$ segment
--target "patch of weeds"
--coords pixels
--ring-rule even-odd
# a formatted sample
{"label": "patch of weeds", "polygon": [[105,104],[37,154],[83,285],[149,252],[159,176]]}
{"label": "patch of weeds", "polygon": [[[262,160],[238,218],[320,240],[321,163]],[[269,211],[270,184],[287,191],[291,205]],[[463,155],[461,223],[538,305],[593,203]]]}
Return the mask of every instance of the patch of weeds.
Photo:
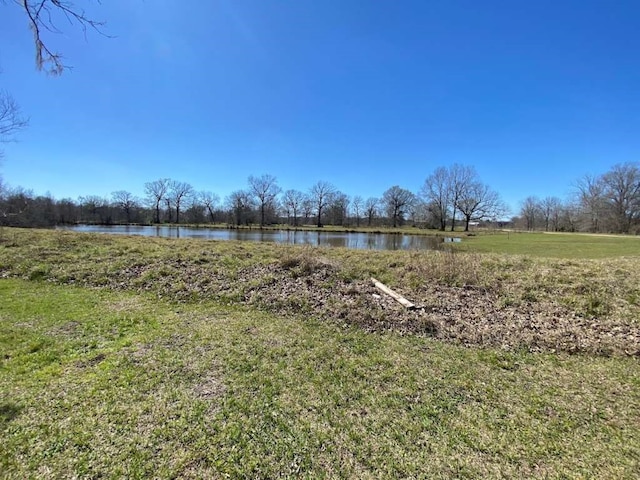
{"label": "patch of weeds", "polygon": [[27,352],[32,354],[38,352],[47,347],[47,346],[50,342],[43,338],[38,338],[40,339],[35,339],[29,342],[29,343],[27,347]]}
{"label": "patch of weeds", "polygon": [[499,297],[498,302],[498,307],[501,308],[515,307],[520,305],[521,301],[513,296],[511,295],[507,295]]}
{"label": "patch of weeds", "polygon": [[442,285],[451,286],[478,285],[482,276],[481,273],[482,267],[479,256],[471,254],[466,254],[451,250],[434,252],[426,252],[415,255],[410,263],[405,267],[406,271],[412,272],[425,283],[437,283]]}
{"label": "patch of weeds", "polygon": [[9,401],[3,401],[0,405],[0,423],[7,423],[13,420],[18,417],[21,412],[23,407],[16,403]]}
{"label": "patch of weeds", "polygon": [[341,269],[338,273],[337,277],[341,280],[347,283],[351,283],[357,281],[359,278],[359,274],[353,270]]}
{"label": "patch of weeds", "polygon": [[640,305],[640,293],[637,291],[631,291],[627,293],[626,301],[631,305],[636,306]]}
{"label": "patch of weeds", "polygon": [[44,280],[48,278],[51,269],[47,266],[37,266],[30,270],[28,275],[28,279],[32,281],[40,281]]}
{"label": "patch of weeds", "polygon": [[303,276],[307,276],[321,270],[327,270],[332,271],[337,270],[335,261],[322,256],[318,256],[317,252],[309,248],[304,248],[293,253],[289,252],[282,257],[278,263],[282,269],[291,271],[291,275],[295,278]]}
{"label": "patch of weeds", "polygon": [[611,307],[609,301],[602,295],[595,294],[591,294],[586,297],[585,301],[584,310],[584,314],[589,317],[595,317],[597,318],[605,316],[609,313]]}
{"label": "patch of weeds", "polygon": [[226,292],[219,294],[215,295],[215,298],[220,302],[225,305],[232,305],[240,303],[245,298],[241,292]]}
{"label": "patch of weeds", "polygon": [[299,256],[287,254],[288,255],[283,256],[279,262],[280,265],[282,269],[288,270],[292,269],[296,267],[300,264],[301,260]]}
{"label": "patch of weeds", "polygon": [[351,296],[356,296],[360,294],[360,290],[355,285],[351,284],[345,289],[345,294]]}
{"label": "patch of weeds", "polygon": [[322,288],[330,290],[334,290],[336,287],[336,279],[331,278],[333,279],[329,279],[322,282],[318,285]]}
{"label": "patch of weeds", "polygon": [[521,294],[521,299],[526,302],[534,302],[538,301],[538,298],[536,294],[532,289],[528,288]]}
{"label": "patch of weeds", "polygon": [[102,361],[106,359],[106,354],[102,353],[100,353],[88,359],[76,362],[76,366],[80,368],[90,368],[95,366],[102,362]]}
{"label": "patch of weeds", "polygon": [[292,296],[276,299],[270,302],[270,304],[263,305],[268,309],[272,311],[277,311],[281,309],[287,311],[302,312],[306,312],[310,311],[310,307],[308,299],[303,297]]}
{"label": "patch of weeds", "polygon": [[498,368],[504,370],[512,371],[517,370],[521,367],[518,357],[513,353],[496,350],[479,350],[479,358],[487,364]]}

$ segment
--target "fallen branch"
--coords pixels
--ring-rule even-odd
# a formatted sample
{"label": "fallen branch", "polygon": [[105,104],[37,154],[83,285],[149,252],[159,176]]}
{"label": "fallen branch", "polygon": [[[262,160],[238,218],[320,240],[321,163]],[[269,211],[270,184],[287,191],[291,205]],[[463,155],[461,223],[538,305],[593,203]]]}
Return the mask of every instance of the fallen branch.
{"label": "fallen branch", "polygon": [[376,288],[377,288],[384,293],[390,296],[401,304],[408,309],[415,309],[416,307],[414,304],[379,281],[372,277],[371,280]]}

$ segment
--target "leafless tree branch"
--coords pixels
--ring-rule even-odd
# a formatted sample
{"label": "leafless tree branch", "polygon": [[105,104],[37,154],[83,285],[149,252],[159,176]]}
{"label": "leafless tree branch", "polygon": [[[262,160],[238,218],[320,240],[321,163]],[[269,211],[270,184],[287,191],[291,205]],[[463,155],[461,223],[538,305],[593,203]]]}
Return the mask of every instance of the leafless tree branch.
{"label": "leafless tree branch", "polygon": [[108,36],[101,30],[105,26],[105,22],[94,20],[87,16],[84,10],[76,6],[73,2],[62,0],[13,0],[13,2],[20,6],[27,16],[29,26],[33,34],[34,40],[36,63],[38,70],[44,70],[53,75],[59,75],[70,67],[64,63],[62,55],[50,49],[43,39],[43,31],[54,33],[60,33],[55,20],[56,15],[63,15],[71,25],[78,24],[86,35],[88,28],[102,35]]}
{"label": "leafless tree branch", "polygon": [[0,143],[5,143],[13,140],[13,135],[19,130],[27,126],[28,120],[22,117],[19,107],[13,99],[7,92],[0,90]]}

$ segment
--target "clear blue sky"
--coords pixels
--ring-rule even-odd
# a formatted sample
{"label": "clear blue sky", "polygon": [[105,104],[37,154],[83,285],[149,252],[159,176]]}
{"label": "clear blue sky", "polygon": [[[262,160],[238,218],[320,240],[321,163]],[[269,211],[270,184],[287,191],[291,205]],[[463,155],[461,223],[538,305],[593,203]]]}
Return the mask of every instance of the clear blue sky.
{"label": "clear blue sky", "polygon": [[16,143],[5,146],[5,158],[0,170],[6,182],[60,198],[94,194],[105,196],[121,188],[142,196],[144,182],[163,177],[189,182],[198,190],[211,190],[223,197],[233,190],[245,187],[248,175],[273,174],[283,188],[306,189],[324,179],[349,195],[378,196],[394,183],[416,192],[435,167],[458,163],[471,165],[514,209],[526,195],[566,197],[576,179],[587,173],[602,173],[616,163],[640,160],[640,1],[604,0],[393,0],[110,0],[98,3],[76,0],[97,19],[107,21],[107,38],[61,23],[62,34],[46,36],[50,47],[63,53],[73,69],[57,79],[35,71],[32,39],[22,12],[10,1],[0,7],[0,87],[10,91],[31,121]]}

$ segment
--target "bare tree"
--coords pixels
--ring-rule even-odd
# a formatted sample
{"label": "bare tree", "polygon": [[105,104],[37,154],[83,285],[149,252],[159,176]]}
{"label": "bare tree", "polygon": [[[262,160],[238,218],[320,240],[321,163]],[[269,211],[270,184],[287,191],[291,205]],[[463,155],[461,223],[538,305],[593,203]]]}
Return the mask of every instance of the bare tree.
{"label": "bare tree", "polygon": [[449,210],[453,207],[451,177],[449,170],[444,167],[438,167],[426,180],[420,192],[420,195],[429,207],[430,213],[441,231],[445,231]]}
{"label": "bare tree", "polygon": [[168,223],[172,223],[173,215],[172,211],[173,213],[172,197],[168,194],[164,199],[165,205],[166,206],[165,211],[165,222]]}
{"label": "bare tree", "polygon": [[528,196],[525,200],[521,202],[521,206],[520,215],[524,218],[525,222],[525,226],[527,230],[531,231],[536,228],[536,223],[540,214],[540,201],[537,197],[533,196]]}
{"label": "bare tree", "polygon": [[414,226],[420,226],[420,225],[431,228],[434,224],[434,216],[431,205],[416,195],[415,200],[409,210],[409,218]]}
{"label": "bare tree", "polygon": [[291,213],[293,217],[293,227],[297,226],[297,218],[302,208],[303,200],[304,202],[305,197],[304,193],[296,190],[291,189],[286,191],[285,190],[282,200],[283,204],[287,210],[287,211]]}
{"label": "bare tree", "polygon": [[[5,90],[0,90],[0,144],[9,142],[14,140],[13,135],[23,128],[27,126],[27,120],[22,117],[19,107],[10,95]],[[0,160],[3,156],[3,152],[0,148]],[[0,176],[0,181],[2,180]]]}
{"label": "bare tree", "polygon": [[449,169],[449,174],[448,179],[450,187],[451,220],[451,231],[455,231],[456,214],[460,200],[473,182],[477,180],[477,174],[473,167],[454,164]]}
{"label": "bare tree", "polygon": [[179,224],[180,222],[180,213],[181,207],[184,201],[193,195],[194,191],[192,186],[186,182],[172,181],[170,184],[169,198],[173,204],[175,208],[176,214],[176,223]]}
{"label": "bare tree", "polygon": [[240,225],[249,223],[251,211],[253,207],[252,196],[249,192],[242,190],[238,190],[233,192],[226,198],[225,203],[234,223],[239,226]]}
{"label": "bare tree", "polygon": [[559,214],[558,231],[565,231],[574,232],[578,230],[578,222],[580,214],[580,206],[572,202],[567,202],[562,205]]}
{"label": "bare tree", "polygon": [[344,226],[348,215],[348,209],[350,201],[349,196],[340,191],[336,191],[331,197],[331,199],[327,209],[328,214],[332,224],[337,225]]}
{"label": "bare tree", "polygon": [[559,227],[560,210],[562,206],[562,202],[558,197],[547,196],[539,202],[539,210],[544,222],[545,231],[551,231],[549,230],[557,231]]}
{"label": "bare tree", "polygon": [[367,226],[371,227],[373,221],[378,214],[380,199],[373,197],[369,197],[365,203],[365,214],[367,218]]}
{"label": "bare tree", "polygon": [[144,187],[145,195],[147,196],[149,203],[155,210],[155,216],[154,223],[160,223],[160,206],[162,202],[166,198],[170,188],[171,180],[165,177],[164,179],[160,179],[150,182],[145,183]]}
{"label": "bare tree", "polygon": [[604,213],[606,203],[605,194],[605,186],[601,177],[586,175],[576,182],[576,190],[578,202],[584,215],[588,218],[588,229],[593,232],[598,232],[601,228],[601,218]]}
{"label": "bare tree", "polygon": [[20,219],[24,216],[24,212],[29,206],[29,200],[33,193],[20,188],[16,189],[12,189],[2,182],[0,177],[0,226],[10,225],[11,226],[16,225],[16,219]]}
{"label": "bare tree", "polygon": [[310,192],[310,198],[312,199],[317,215],[317,226],[322,228],[322,216],[323,210],[329,203],[335,191],[335,187],[329,183],[324,181],[320,181],[311,187]]}
{"label": "bare tree", "polygon": [[4,143],[12,141],[14,139],[13,135],[23,128],[27,126],[28,122],[21,114],[19,107],[12,97],[4,90],[0,90],[0,143]]}
{"label": "bare tree", "polygon": [[79,197],[78,202],[81,209],[81,221],[84,223],[93,223],[107,225],[112,223],[112,218],[110,210],[110,206],[108,200],[97,195],[87,195],[89,196]]}
{"label": "bare tree", "polygon": [[214,213],[216,207],[220,200],[220,198],[217,194],[207,191],[203,191],[198,194],[200,201],[206,210],[208,214],[211,223],[214,223],[215,217]]}
{"label": "bare tree", "polygon": [[248,180],[250,193],[257,199],[260,211],[260,226],[265,226],[265,212],[268,207],[273,205],[276,197],[281,191],[280,187],[276,184],[276,178],[271,175],[265,174],[259,177],[249,176]]}
{"label": "bare tree", "polygon": [[603,195],[606,199],[613,214],[615,225],[615,230],[622,233],[629,233],[633,221],[640,218],[640,168],[638,163],[626,163],[624,164],[616,164],[606,173],[601,177],[601,181],[603,189]]}
{"label": "bare tree", "polygon": [[353,214],[356,220],[356,226],[359,227],[360,225],[360,219],[363,212],[364,206],[364,201],[362,197],[360,196],[355,196],[352,201],[352,206]]}
{"label": "bare tree", "polygon": [[115,205],[120,208],[124,211],[127,223],[131,223],[131,216],[132,212],[138,205],[138,200],[129,192],[123,190],[112,192],[112,200]]}
{"label": "bare tree", "polygon": [[79,221],[78,214],[79,216],[79,210],[76,204],[72,199],[68,198],[64,198],[57,201],[56,204],[57,216],[54,223],[68,224],[75,223]]}
{"label": "bare tree", "polygon": [[205,223],[207,216],[207,212],[199,194],[194,193],[183,201],[181,209],[182,213],[181,216],[186,223],[195,224],[200,224]]}
{"label": "bare tree", "polygon": [[460,195],[456,207],[461,213],[465,222],[464,232],[469,231],[469,225],[471,221],[478,221],[495,218],[505,213],[507,209],[501,200],[498,193],[494,191],[488,186],[477,181],[467,185]]}
{"label": "bare tree", "polygon": [[392,222],[392,226],[396,227],[402,223],[404,219],[404,215],[415,200],[415,195],[411,192],[398,186],[393,186],[384,192],[382,199],[386,212]]}
{"label": "bare tree", "polygon": [[305,194],[301,205],[301,209],[305,224],[308,223],[313,214],[314,208],[314,201],[309,195]]}
{"label": "bare tree", "polygon": [[62,55],[52,50],[44,41],[43,34],[47,33],[62,33],[57,26],[62,22],[78,25],[86,36],[87,30],[93,30],[103,35],[102,29],[106,23],[89,18],[83,9],[76,6],[74,2],[62,0],[15,0],[11,1],[24,11],[27,18],[29,27],[32,31],[35,50],[36,67],[40,70],[44,70],[53,75],[60,75],[68,66],[64,64]]}

